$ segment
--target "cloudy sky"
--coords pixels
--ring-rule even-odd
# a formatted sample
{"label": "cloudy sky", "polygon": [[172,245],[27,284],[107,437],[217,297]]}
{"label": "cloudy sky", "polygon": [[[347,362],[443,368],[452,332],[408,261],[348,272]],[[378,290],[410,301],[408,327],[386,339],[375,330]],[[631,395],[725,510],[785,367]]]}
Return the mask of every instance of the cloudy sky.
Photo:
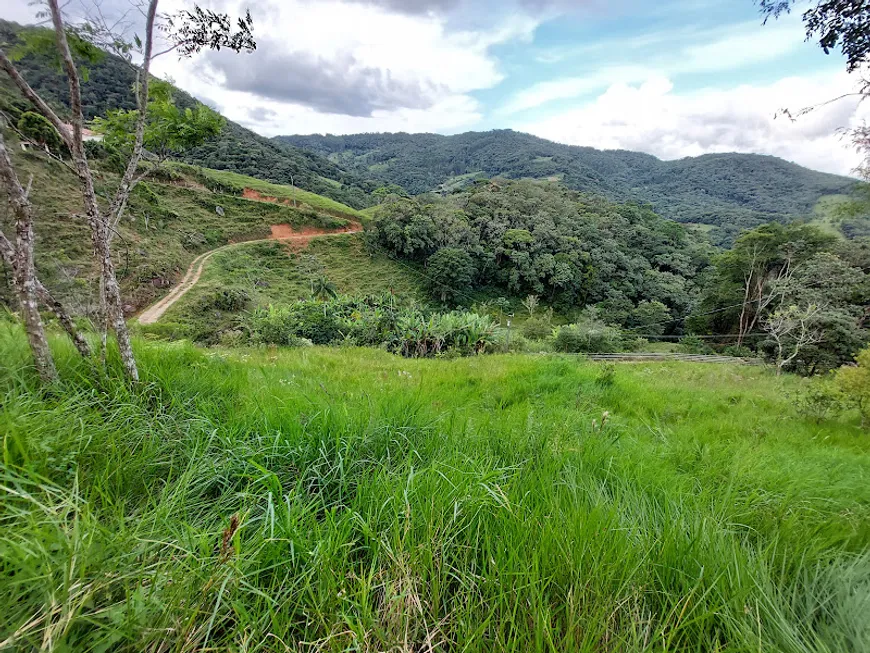
{"label": "cloudy sky", "polygon": [[[795,110],[850,92],[855,84],[839,55],[826,56],[814,43],[806,43],[798,14],[763,25],[753,0],[348,0],[206,0],[200,4],[237,14],[251,7],[259,49],[253,54],[207,53],[186,61],[170,55],[157,60],[157,72],[242,124],[264,135],[388,131],[452,133],[510,127],[568,144],[639,150],[669,159],[711,152],[751,152],[776,155],[821,170],[847,174],[859,161],[836,131],[870,117],[870,108],[849,100],[838,101],[795,122],[775,115],[782,108]],[[34,13],[27,0],[4,0],[0,16],[27,23]],[[183,6],[183,0],[163,0],[160,8],[167,11]],[[126,0],[102,0],[110,6]]]}

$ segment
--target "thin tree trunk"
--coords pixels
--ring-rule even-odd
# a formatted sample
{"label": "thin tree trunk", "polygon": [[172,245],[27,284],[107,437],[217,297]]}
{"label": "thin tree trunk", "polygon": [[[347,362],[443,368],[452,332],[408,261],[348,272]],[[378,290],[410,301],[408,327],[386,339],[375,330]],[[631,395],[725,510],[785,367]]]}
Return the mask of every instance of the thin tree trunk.
{"label": "thin tree trunk", "polygon": [[43,382],[51,382],[57,379],[57,373],[38,308],[34,264],[34,240],[32,215],[27,215],[30,211],[24,211],[16,221],[16,254],[14,270],[15,285],[18,291],[20,306],[37,373]]}
{"label": "thin tree trunk", "polygon": [[[40,302],[55,315],[82,356],[86,358],[90,357],[92,353],[89,344],[76,327],[69,313],[64,307],[36,277],[35,279],[36,293]],[[0,257],[12,271],[15,267],[16,249],[0,230]],[[13,289],[17,293],[14,277],[8,280]]]}
{"label": "thin tree trunk", "polygon": [[752,282],[753,269],[751,269],[748,277],[746,278],[745,285],[744,297],[739,320],[739,330],[738,334],[737,347],[741,347],[746,333],[745,326],[747,318],[747,308],[749,304],[750,290]]}
{"label": "thin tree trunk", "polygon": [[[70,150],[82,191],[84,206],[92,236],[93,248],[100,266],[101,277],[105,285],[109,321],[115,331],[121,357],[127,376],[134,381],[140,379],[124,315],[120,289],[111,255],[108,221],[100,212],[92,176],[85,153],[83,139],[84,119],[82,109],[80,78],[67,41],[65,28],[57,0],[47,0],[53,21],[56,42],[69,83],[72,133]],[[156,0],[151,3],[156,6]]]}
{"label": "thin tree trunk", "polygon": [[[1,133],[0,135],[0,177],[4,186],[15,218],[16,244],[12,252],[13,284],[19,298],[20,308],[37,373],[44,382],[51,382],[57,379],[57,373],[38,307],[34,261],[34,242],[32,206],[15,172]],[[8,248],[4,243],[4,259],[9,255]]]}
{"label": "thin tree trunk", "polygon": [[146,17],[145,30],[145,36],[142,65],[138,73],[137,103],[138,113],[132,154],[119,185],[109,211],[110,225],[108,236],[110,243],[113,237],[113,229],[117,228],[122,216],[131,192],[142,178],[136,176],[138,166],[142,156],[147,115],[150,74],[153,46],[153,30],[157,10],[158,0],[150,0]]}

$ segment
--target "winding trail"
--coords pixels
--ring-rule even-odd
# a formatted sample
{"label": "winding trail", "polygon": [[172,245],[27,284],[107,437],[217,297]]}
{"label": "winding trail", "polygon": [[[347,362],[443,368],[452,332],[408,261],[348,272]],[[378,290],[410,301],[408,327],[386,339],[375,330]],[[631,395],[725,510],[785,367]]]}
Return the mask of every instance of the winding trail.
{"label": "winding trail", "polygon": [[357,223],[352,223],[350,227],[339,231],[329,231],[308,227],[299,232],[295,232],[287,225],[275,225],[271,227],[272,235],[268,238],[230,243],[203,253],[196,257],[191,263],[181,282],[162,298],[142,311],[137,318],[138,323],[142,325],[148,325],[156,323],[165,313],[199,281],[206,262],[210,257],[219,252],[236,247],[256,243],[277,241],[306,246],[313,238],[343,235],[360,232],[363,228]]}

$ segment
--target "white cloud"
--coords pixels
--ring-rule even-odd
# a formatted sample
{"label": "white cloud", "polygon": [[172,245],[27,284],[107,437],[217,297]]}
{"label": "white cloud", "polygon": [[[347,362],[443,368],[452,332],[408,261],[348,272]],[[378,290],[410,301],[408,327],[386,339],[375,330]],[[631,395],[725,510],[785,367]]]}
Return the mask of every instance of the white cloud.
{"label": "white cloud", "polygon": [[515,128],[558,142],[607,149],[624,149],[642,151],[667,159],[718,152],[745,152],[775,155],[811,168],[847,175],[861,159],[836,132],[840,128],[853,126],[870,117],[870,105],[860,105],[856,99],[845,99],[820,108],[794,121],[776,114],[784,107],[796,111],[853,90],[855,80],[842,73],[837,75],[819,75],[800,78],[790,77],[765,86],[745,85],[730,89],[707,89],[685,94],[676,93],[669,78],[653,76],[641,84],[614,84],[595,100],[585,105],[542,120],[516,124]]}
{"label": "white cloud", "polygon": [[[497,112],[504,116],[531,109],[556,100],[576,98],[617,83],[637,83],[656,75],[664,75],[672,78],[682,74],[717,73],[756,64],[764,65],[801,47],[804,41],[804,34],[799,22],[785,18],[762,29],[755,20],[711,29],[696,29],[691,26],[627,37],[598,41],[563,51],[545,51],[537,55],[537,61],[553,63],[573,58],[597,63],[587,74],[540,82],[515,94]],[[623,63],[619,63],[620,55],[629,55]],[[606,65],[597,64],[602,60],[609,61]]]}
{"label": "white cloud", "polygon": [[266,136],[315,133],[346,134],[350,133],[399,131],[414,132],[432,132],[449,133],[469,129],[482,119],[480,104],[470,96],[456,95],[448,97],[428,109],[398,109],[391,111],[375,110],[371,116],[363,117],[319,112],[307,107],[258,100],[256,106],[265,111],[257,112],[259,120],[252,120],[250,115],[245,109],[249,100],[248,94],[228,94],[231,99],[240,96],[231,106],[223,105],[223,114]]}
{"label": "white cloud", "polygon": [[[258,5],[255,12],[255,35],[266,50],[250,55],[224,55],[235,58],[230,69],[214,56],[199,58],[193,62],[164,59],[156,67],[156,73],[171,76],[181,87],[195,95],[204,94],[220,105],[232,120],[249,120],[249,108],[262,107],[275,113],[271,121],[248,124],[253,128],[267,134],[358,130],[429,130],[448,131],[472,124],[482,118],[479,107],[469,92],[494,86],[504,78],[489,48],[507,41],[530,38],[538,23],[534,18],[522,13],[509,14],[488,28],[476,31],[448,29],[447,19],[435,14],[414,15],[356,3],[328,1],[287,0]],[[291,65],[303,52],[308,62],[341,62],[347,69],[347,75],[337,73],[330,77],[339,88],[324,90],[317,105],[299,90],[299,76],[272,64],[283,61]],[[358,95],[366,104],[333,114],[327,111],[346,108],[351,95]],[[244,76],[244,66],[263,66],[267,61],[274,69]],[[343,80],[356,82],[345,97],[335,100]],[[233,0],[221,8],[235,14],[243,10],[243,3]],[[375,98],[380,89],[393,90],[392,97]],[[237,84],[239,79],[251,81],[256,76],[256,83]]]}

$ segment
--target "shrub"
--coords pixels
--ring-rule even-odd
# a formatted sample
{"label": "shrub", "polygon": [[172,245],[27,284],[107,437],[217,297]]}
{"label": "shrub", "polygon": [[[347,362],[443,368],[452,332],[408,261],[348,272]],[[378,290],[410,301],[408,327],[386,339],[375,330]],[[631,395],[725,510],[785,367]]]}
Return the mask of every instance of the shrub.
{"label": "shrub", "polygon": [[521,332],[524,337],[531,340],[543,340],[552,335],[553,329],[551,325],[544,319],[536,317],[531,317],[521,326]]}
{"label": "shrub", "polygon": [[332,311],[328,310],[328,305],[322,303],[301,301],[286,307],[278,308],[271,306],[267,309],[259,309],[251,315],[250,327],[256,341],[269,344],[292,345],[294,338],[305,338],[316,344],[329,344],[341,338],[341,324]]}
{"label": "shrub", "polygon": [[40,145],[48,148],[52,152],[57,153],[61,150],[62,142],[60,135],[51,123],[43,116],[34,112],[28,111],[22,115],[17,124],[18,130],[26,137],[32,141]]}
{"label": "shrub", "polygon": [[595,381],[595,384],[603,388],[608,388],[613,386],[615,382],[616,371],[616,367],[614,363],[604,363],[600,365]]}
{"label": "shrub", "polygon": [[755,356],[755,352],[746,346],[730,345],[722,350],[723,355],[742,358],[752,358]]}
{"label": "shrub", "polygon": [[237,329],[228,329],[219,333],[218,341],[221,346],[228,347],[236,347],[244,345],[247,341],[247,335],[243,330]]}
{"label": "shrub", "polygon": [[231,288],[226,288],[212,292],[199,300],[197,307],[198,312],[203,313],[213,310],[217,310],[229,312],[237,312],[242,310],[248,305],[250,298],[247,292],[241,289]]}
{"label": "shrub", "polygon": [[561,327],[556,332],[553,342],[554,349],[559,352],[570,353],[602,353],[620,351],[624,349],[624,345],[621,332],[618,328],[609,326],[598,320],[585,319],[577,323]]}
{"label": "shrub", "polygon": [[835,374],[834,384],[836,389],[841,393],[846,405],[857,409],[861,417],[861,425],[865,428],[870,426],[870,347],[862,350],[856,357],[857,365],[842,366]]}
{"label": "shrub", "polygon": [[691,354],[709,354],[713,351],[702,339],[696,335],[687,335],[680,339],[678,346],[678,351],[682,353]]}
{"label": "shrub", "polygon": [[795,396],[793,400],[796,411],[803,416],[813,420],[818,423],[827,418],[829,414],[839,412],[843,407],[843,396],[829,379],[807,379],[809,385]]}

